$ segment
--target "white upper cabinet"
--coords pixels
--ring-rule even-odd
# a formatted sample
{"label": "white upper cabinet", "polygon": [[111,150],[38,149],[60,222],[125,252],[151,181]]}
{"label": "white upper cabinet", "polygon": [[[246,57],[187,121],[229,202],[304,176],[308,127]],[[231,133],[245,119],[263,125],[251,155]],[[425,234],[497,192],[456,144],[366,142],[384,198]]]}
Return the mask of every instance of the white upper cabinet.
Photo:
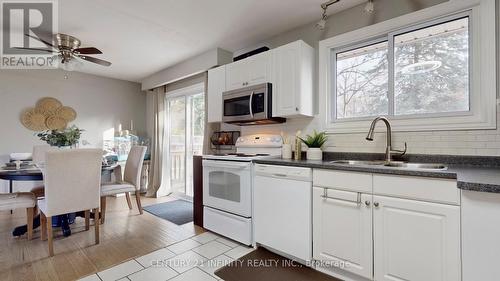
{"label": "white upper cabinet", "polygon": [[267,51],[256,55],[250,58],[248,65],[249,71],[248,80],[248,84],[245,86],[255,85],[263,83],[270,82],[271,72],[271,52]]}
{"label": "white upper cabinet", "polygon": [[374,264],[374,279],[379,281],[410,280],[443,281],[450,281],[461,280],[460,225],[460,206],[440,204],[382,196],[373,196]]}
{"label": "white upper cabinet", "polygon": [[227,91],[268,82],[270,82],[271,62],[271,52],[267,51],[233,63],[226,65],[226,91]]}
{"label": "white upper cabinet", "polygon": [[283,117],[314,116],[313,92],[314,54],[314,49],[303,41],[299,40],[277,48],[272,50],[272,72],[273,94],[273,117]]}
{"label": "white upper cabinet", "polygon": [[226,89],[226,66],[222,66],[208,70],[208,85],[207,96],[208,118],[207,122],[222,122],[222,94]]}
{"label": "white upper cabinet", "polygon": [[209,70],[208,75],[208,122],[222,122],[222,93],[228,91],[264,83],[272,83],[272,116],[289,118],[314,115],[313,75],[314,71],[314,49],[303,41],[299,40],[266,52],[261,53],[227,65]]}

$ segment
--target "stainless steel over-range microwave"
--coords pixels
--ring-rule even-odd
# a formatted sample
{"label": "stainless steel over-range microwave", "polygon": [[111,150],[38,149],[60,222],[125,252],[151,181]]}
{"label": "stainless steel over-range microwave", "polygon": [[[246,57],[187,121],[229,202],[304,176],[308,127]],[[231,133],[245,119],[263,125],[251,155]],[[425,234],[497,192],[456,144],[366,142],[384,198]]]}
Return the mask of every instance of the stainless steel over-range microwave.
{"label": "stainless steel over-range microwave", "polygon": [[286,119],[272,116],[272,83],[264,83],[257,85],[251,86],[230,91],[223,93],[223,113],[222,122],[240,125],[255,125],[262,124],[283,123]]}

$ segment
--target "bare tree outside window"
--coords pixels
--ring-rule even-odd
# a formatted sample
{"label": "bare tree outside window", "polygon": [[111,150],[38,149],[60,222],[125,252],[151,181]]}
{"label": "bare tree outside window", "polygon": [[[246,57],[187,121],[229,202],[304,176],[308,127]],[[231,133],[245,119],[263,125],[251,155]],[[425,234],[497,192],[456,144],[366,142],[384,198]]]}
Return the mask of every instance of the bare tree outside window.
{"label": "bare tree outside window", "polygon": [[388,114],[388,62],[387,58],[388,48],[387,42],[380,43],[337,54],[336,69],[336,107],[337,119],[359,117],[365,117]]}
{"label": "bare tree outside window", "polygon": [[[386,115],[392,116],[462,112],[470,111],[469,90],[469,18],[465,17],[395,35],[387,35],[388,41],[364,46],[346,51],[333,50],[335,57],[335,114],[334,119],[338,120]],[[394,84],[389,84],[389,73],[394,73]],[[393,40],[394,52],[389,52],[389,42]],[[388,62],[394,61],[393,66]]]}

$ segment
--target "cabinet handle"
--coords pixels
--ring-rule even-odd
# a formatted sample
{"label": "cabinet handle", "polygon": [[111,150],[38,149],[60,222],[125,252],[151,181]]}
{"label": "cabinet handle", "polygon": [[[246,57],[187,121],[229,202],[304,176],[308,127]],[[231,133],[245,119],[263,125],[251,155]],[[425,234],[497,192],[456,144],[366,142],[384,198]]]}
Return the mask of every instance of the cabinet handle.
{"label": "cabinet handle", "polygon": [[320,196],[324,199],[339,200],[344,202],[355,203],[359,206],[360,206],[362,201],[361,200],[361,193],[359,192],[357,192],[357,199],[356,201],[352,200],[345,199],[333,197],[329,197],[327,192],[327,188],[324,188],[323,195]]}
{"label": "cabinet handle", "polygon": [[379,203],[378,202],[374,202],[374,206],[377,207],[379,207]]}
{"label": "cabinet handle", "polygon": [[252,90],[252,92],[249,99],[249,107],[250,115],[252,119],[254,118],[253,109],[253,97],[254,93]]}
{"label": "cabinet handle", "polygon": [[368,201],[365,201],[365,205],[368,206],[370,206],[370,201],[366,200]]}

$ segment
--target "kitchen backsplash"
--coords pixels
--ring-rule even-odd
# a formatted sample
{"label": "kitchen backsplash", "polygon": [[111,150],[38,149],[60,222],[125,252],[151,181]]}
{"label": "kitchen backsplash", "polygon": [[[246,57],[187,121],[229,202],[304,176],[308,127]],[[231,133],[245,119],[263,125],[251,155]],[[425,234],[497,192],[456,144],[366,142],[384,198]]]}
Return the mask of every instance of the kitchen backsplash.
{"label": "kitchen backsplash", "polygon": [[[500,129],[494,130],[435,131],[415,132],[393,132],[393,149],[403,149],[405,140],[408,145],[408,153],[415,154],[440,154],[463,155],[500,156]],[[329,140],[324,149],[325,151],[338,152],[384,152],[386,143],[385,136],[385,128],[379,127],[373,142],[365,141],[366,133],[340,134],[333,134],[329,135]],[[311,118],[309,119],[288,119],[286,123],[273,125],[240,127],[243,135],[262,133],[271,133],[278,134],[282,131],[289,136],[293,136],[297,130],[301,130],[305,133],[309,133],[314,129],[319,128],[319,118]],[[499,109],[497,105],[497,123],[500,123],[500,118]]]}

